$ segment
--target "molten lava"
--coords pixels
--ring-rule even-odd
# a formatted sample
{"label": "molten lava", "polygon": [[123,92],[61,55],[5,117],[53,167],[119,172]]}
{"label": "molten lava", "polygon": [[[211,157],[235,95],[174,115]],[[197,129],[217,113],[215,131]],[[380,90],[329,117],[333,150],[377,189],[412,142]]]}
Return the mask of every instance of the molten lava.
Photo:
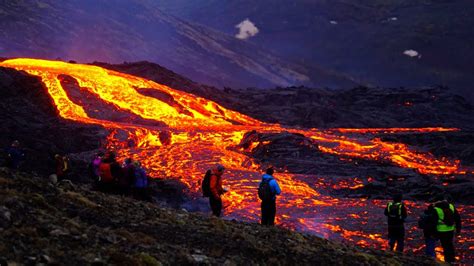
{"label": "molten lava", "polygon": [[[227,167],[225,182],[231,191],[224,196],[226,217],[257,221],[259,216],[259,206],[255,191],[260,178],[261,165],[232,147],[237,146],[246,132],[253,130],[260,132],[276,132],[287,131],[305,135],[323,152],[347,158],[357,158],[390,163],[399,167],[415,169],[418,173],[439,175],[466,174],[468,170],[461,168],[459,161],[436,157],[431,154],[419,152],[404,144],[385,142],[378,138],[371,137],[371,133],[388,132],[438,132],[458,130],[451,128],[429,128],[409,129],[405,128],[373,129],[337,129],[322,131],[315,129],[307,130],[282,128],[279,124],[268,124],[223,107],[216,103],[145,79],[89,65],[32,59],[14,59],[1,62],[0,66],[24,71],[41,79],[54,102],[61,117],[82,123],[102,125],[109,130],[108,147],[117,148],[120,158],[131,157],[141,161],[152,177],[170,177],[179,179],[193,191],[198,191],[200,179],[205,171],[217,162]],[[277,222],[281,225],[300,230],[313,232],[331,238],[348,240],[362,246],[382,247],[385,242],[380,231],[384,224],[379,214],[386,202],[334,198],[320,192],[321,187],[316,177],[285,173],[277,175],[284,194],[279,201]],[[64,75],[72,77],[80,87],[117,110],[121,110],[148,120],[160,122],[164,126],[151,126],[128,122],[119,122],[89,117],[87,108],[72,100],[59,78]],[[339,186],[354,189],[364,186],[360,180],[353,182],[340,183]],[[165,99],[148,94],[141,93],[142,89],[166,95]],[[472,248],[472,239],[467,239],[464,244]],[[472,207],[465,207],[465,211],[472,213]],[[424,207],[413,203],[413,209]],[[346,229],[350,223],[354,229]],[[256,147],[257,142],[248,149]]]}

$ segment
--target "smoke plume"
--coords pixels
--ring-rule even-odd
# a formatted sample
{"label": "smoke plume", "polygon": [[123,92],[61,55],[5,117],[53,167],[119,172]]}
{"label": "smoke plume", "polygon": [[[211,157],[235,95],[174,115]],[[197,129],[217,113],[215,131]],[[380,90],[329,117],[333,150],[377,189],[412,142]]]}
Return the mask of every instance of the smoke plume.
{"label": "smoke plume", "polygon": [[241,39],[246,39],[255,36],[259,31],[259,29],[255,26],[253,22],[251,22],[248,18],[246,19],[235,26],[235,27],[239,29],[239,33],[235,35],[236,38]]}

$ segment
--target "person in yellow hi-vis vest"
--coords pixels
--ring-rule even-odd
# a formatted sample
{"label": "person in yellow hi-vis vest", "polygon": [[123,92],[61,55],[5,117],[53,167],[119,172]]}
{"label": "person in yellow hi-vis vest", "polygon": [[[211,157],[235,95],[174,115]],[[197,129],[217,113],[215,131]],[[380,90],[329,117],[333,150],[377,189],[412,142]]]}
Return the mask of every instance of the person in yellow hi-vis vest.
{"label": "person in yellow hi-vis vest", "polygon": [[388,234],[390,250],[393,251],[396,243],[396,250],[399,252],[403,252],[405,231],[404,224],[405,220],[407,217],[407,212],[406,208],[402,202],[402,194],[397,194],[393,196],[393,202],[389,202],[386,207],[384,213],[387,217],[388,227]]}
{"label": "person in yellow hi-vis vest", "polygon": [[454,236],[455,232],[458,236],[461,231],[461,219],[459,214],[452,203],[449,203],[443,196],[438,197],[438,201],[433,204],[434,208],[434,212],[437,222],[436,228],[437,234],[443,248],[444,257],[445,261],[451,263],[455,261]]}

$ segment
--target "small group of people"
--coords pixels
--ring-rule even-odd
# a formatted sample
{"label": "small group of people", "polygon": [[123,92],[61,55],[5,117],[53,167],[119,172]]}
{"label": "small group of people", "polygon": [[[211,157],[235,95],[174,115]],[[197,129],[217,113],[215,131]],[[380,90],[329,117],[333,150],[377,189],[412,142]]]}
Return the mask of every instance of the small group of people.
{"label": "small group of people", "polygon": [[[454,237],[460,234],[461,230],[461,219],[459,214],[454,206],[448,199],[441,195],[436,198],[435,202],[429,205],[420,217],[418,223],[424,234],[426,247],[426,255],[435,257],[435,249],[437,241],[439,240],[443,249],[445,261],[451,263],[455,261]],[[408,214],[406,206],[402,203],[403,194],[398,194],[393,196],[393,201],[388,203],[384,211],[385,216],[387,216],[389,245],[391,251],[403,252],[404,246],[405,231],[404,224]],[[262,176],[258,189],[258,195],[261,201],[261,225],[274,225],[276,210],[276,197],[282,192],[274,176],[274,168],[268,168]],[[203,196],[208,197],[213,216],[220,217],[222,209],[222,201],[221,196],[228,190],[222,187],[222,176],[226,168],[219,164],[207,171],[202,182],[202,186]]]}
{"label": "small group of people", "polygon": [[[274,169],[269,167],[262,176],[262,179],[259,185],[258,191],[258,195],[261,200],[261,225],[274,225],[276,210],[276,197],[282,192],[274,176]],[[213,215],[217,217],[220,217],[222,210],[222,201],[221,197],[227,190],[222,185],[222,177],[225,167],[219,164],[207,171],[202,182],[202,189],[204,197],[209,197],[209,202]]]}
{"label": "small group of people", "polygon": [[[425,255],[435,257],[435,249],[437,241],[439,240],[443,249],[445,262],[451,263],[455,261],[454,236],[461,234],[461,219],[459,213],[451,202],[445,196],[441,195],[435,198],[435,202],[429,205],[420,217],[418,221],[418,225],[423,231],[425,242]],[[397,194],[393,196],[393,201],[388,203],[384,211],[385,216],[387,216],[388,229],[389,247],[391,251],[403,252],[404,246],[405,231],[404,224],[407,217],[407,210],[402,201],[402,194]]]}
{"label": "small group of people", "polygon": [[91,174],[92,178],[96,181],[97,189],[104,192],[118,193],[124,195],[131,195],[137,199],[150,200],[150,196],[148,190],[148,177],[145,170],[139,161],[135,161],[130,158],[125,159],[122,165],[117,162],[115,153],[112,151],[107,151],[106,153],[98,152],[91,161],[90,166]]}
{"label": "small group of people", "polygon": [[[149,201],[151,198],[148,191],[148,176],[139,161],[134,161],[130,158],[125,159],[122,165],[117,162],[115,153],[111,150],[104,153],[99,151],[90,162],[91,177],[96,181],[97,189],[106,192],[117,192],[123,195],[132,194],[135,198]],[[425,254],[435,258],[435,249],[438,239],[443,249],[445,261],[451,263],[455,261],[454,236],[461,233],[461,221],[459,213],[449,199],[441,195],[437,197],[433,203],[429,205],[420,217],[418,224],[423,231],[425,242]],[[388,203],[383,213],[387,217],[389,245],[391,251],[403,252],[404,247],[405,229],[404,224],[408,215],[407,209],[402,200],[402,194],[393,195],[393,201]],[[274,176],[274,168],[268,168],[262,176],[258,189],[258,195],[261,201],[261,224],[271,226],[275,225],[276,205],[276,197],[282,193],[280,187]],[[223,208],[221,196],[228,191],[222,185],[222,176],[225,170],[224,166],[219,164],[207,171],[202,182],[203,195],[209,198],[210,207],[214,216],[220,217]],[[7,167],[18,170],[25,157],[25,152],[20,147],[19,141],[15,140],[7,150]],[[56,163],[56,175],[58,180],[65,179],[70,170],[69,160],[67,156],[56,154],[54,158]]]}

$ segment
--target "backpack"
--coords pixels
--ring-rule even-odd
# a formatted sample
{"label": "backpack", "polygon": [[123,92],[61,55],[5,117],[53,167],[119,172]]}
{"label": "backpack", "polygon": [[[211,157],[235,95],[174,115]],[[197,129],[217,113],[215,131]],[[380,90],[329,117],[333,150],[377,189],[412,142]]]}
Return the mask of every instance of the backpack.
{"label": "backpack", "polygon": [[134,172],[135,180],[135,187],[139,188],[143,188],[147,187],[148,183],[148,180],[146,174],[142,168],[138,167],[136,167]]}
{"label": "backpack", "polygon": [[259,198],[263,201],[268,201],[273,200],[274,194],[272,191],[270,184],[270,182],[272,179],[267,178],[265,179],[264,179],[260,182],[258,190],[258,194]]}
{"label": "backpack", "polygon": [[402,205],[401,203],[396,204],[394,203],[389,203],[388,207],[387,205],[388,211],[388,216],[391,218],[398,219],[402,219],[401,215],[401,211]]}
{"label": "backpack", "polygon": [[203,197],[210,197],[212,193],[211,192],[210,183],[210,179],[212,174],[211,170],[207,170],[203,179],[201,183],[201,187],[203,195]]}
{"label": "backpack", "polygon": [[418,222],[418,227],[421,229],[428,229],[430,221],[430,217],[432,217],[428,214],[424,213],[420,215]]}
{"label": "backpack", "polygon": [[454,213],[449,207],[447,208],[442,208],[444,215],[443,223],[448,226],[453,226],[455,223],[454,217]]}
{"label": "backpack", "polygon": [[113,181],[113,177],[111,171],[111,164],[109,163],[101,163],[99,166],[99,173],[100,181],[108,183]]}

